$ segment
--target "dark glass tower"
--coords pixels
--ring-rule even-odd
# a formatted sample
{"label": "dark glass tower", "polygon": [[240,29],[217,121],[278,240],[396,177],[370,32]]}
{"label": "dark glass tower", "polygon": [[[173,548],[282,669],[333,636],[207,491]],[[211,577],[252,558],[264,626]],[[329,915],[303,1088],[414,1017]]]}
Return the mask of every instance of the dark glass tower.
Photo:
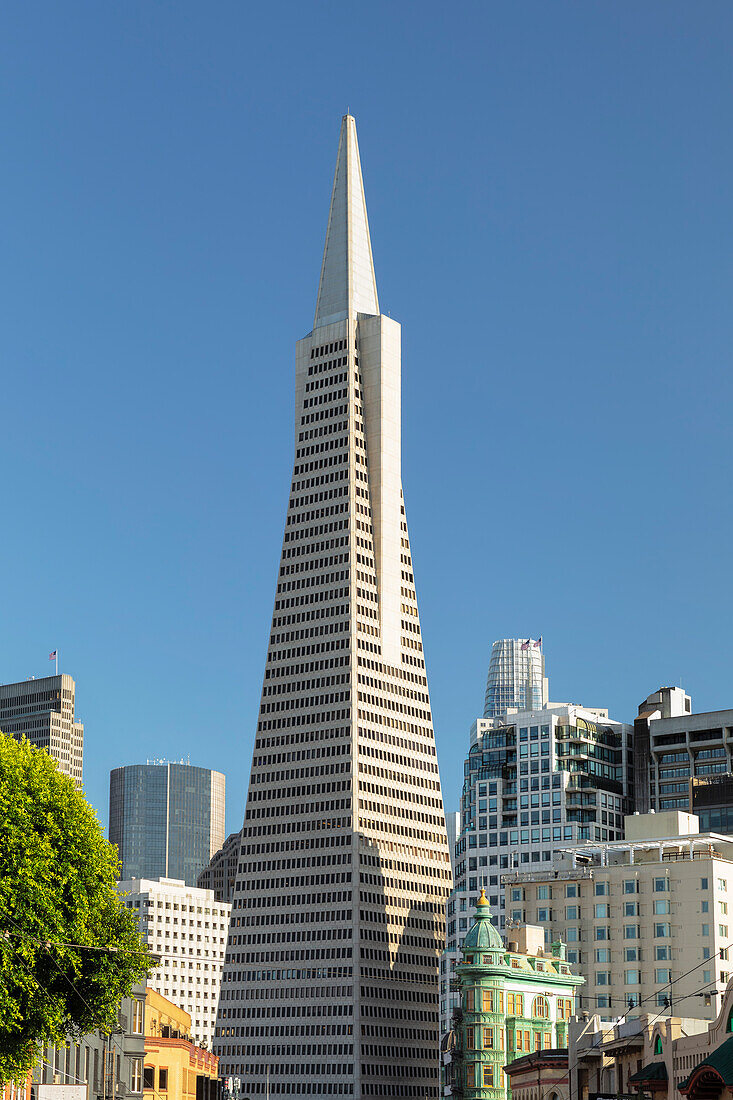
{"label": "dark glass tower", "polygon": [[198,876],[222,843],[224,834],[225,778],[222,773],[184,763],[164,763],[131,765],[114,769],[110,774],[109,840],[117,845],[121,862],[120,879],[157,878],[163,877],[184,880],[187,885],[196,886]]}

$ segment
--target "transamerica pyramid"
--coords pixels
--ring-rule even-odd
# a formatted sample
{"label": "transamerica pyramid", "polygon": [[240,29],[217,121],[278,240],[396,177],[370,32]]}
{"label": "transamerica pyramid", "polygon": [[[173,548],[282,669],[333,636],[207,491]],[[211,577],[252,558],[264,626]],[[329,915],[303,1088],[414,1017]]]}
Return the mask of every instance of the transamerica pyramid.
{"label": "transamerica pyramid", "polygon": [[242,1096],[439,1097],[438,956],[444,945],[444,906],[452,879],[401,478],[400,325],[380,314],[354,117],[342,121],[313,331],[296,344],[295,456],[214,1041],[222,1076],[240,1076]]}

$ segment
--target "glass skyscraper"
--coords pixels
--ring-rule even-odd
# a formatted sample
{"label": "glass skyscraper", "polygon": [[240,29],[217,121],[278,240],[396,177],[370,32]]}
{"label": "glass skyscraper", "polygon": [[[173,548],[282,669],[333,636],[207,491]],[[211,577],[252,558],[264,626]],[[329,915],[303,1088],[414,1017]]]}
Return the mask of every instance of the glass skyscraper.
{"label": "glass skyscraper", "polygon": [[526,710],[540,710],[547,701],[547,690],[544,668],[544,655],[542,651],[542,639],[503,639],[493,642],[488,673],[484,710],[484,718],[497,717],[511,708]]}
{"label": "glass skyscraper", "polygon": [[169,878],[183,880],[188,886],[195,886],[199,874],[222,844],[224,836],[225,778],[222,773],[184,763],[159,762],[116,768],[110,774],[110,803],[109,838],[118,848],[121,864],[119,878],[124,879],[148,879]]}

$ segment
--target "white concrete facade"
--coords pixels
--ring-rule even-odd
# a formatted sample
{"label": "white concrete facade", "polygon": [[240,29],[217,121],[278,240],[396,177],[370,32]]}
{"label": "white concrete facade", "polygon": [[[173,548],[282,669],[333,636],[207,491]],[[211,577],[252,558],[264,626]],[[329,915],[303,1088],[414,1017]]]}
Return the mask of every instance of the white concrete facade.
{"label": "white concrete facade", "polygon": [[141,930],[152,952],[159,957],[160,962],[149,978],[148,985],[190,1014],[192,1022],[192,1033],[197,1043],[211,1051],[231,907],[228,903],[216,901],[213,891],[189,886],[179,880],[162,878],[158,880],[134,879],[119,882],[118,888],[126,907],[138,917]]}
{"label": "white concrete facade", "polygon": [[439,1093],[438,956],[444,941],[444,909],[451,873],[409,539],[401,487],[400,325],[379,312],[354,119],[343,117],[313,332],[296,345],[295,458],[242,836],[214,1046],[222,1074],[241,1077],[244,1096],[377,1096],[401,1095],[436,1099]]}

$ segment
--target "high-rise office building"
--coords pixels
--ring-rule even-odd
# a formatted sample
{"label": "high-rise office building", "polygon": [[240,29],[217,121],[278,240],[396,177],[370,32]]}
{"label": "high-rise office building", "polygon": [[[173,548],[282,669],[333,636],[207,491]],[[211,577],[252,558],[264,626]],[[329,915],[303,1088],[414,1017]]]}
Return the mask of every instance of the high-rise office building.
{"label": "high-rise office building", "polygon": [[199,874],[222,844],[224,836],[225,796],[225,776],[219,772],[181,762],[156,762],[143,765],[130,765],[114,769],[110,774],[109,840],[118,847],[121,865],[119,877],[123,879],[140,878],[155,879],[164,877],[180,879],[190,886],[196,886]]}
{"label": "high-rise office building", "polygon": [[632,726],[609,719],[607,710],[552,702],[539,711],[515,711],[489,719],[477,719],[472,727],[469,751],[464,763],[460,832],[455,847],[454,888],[447,905],[447,942],[441,962],[441,1026],[445,1035],[457,1000],[451,989],[452,976],[478,891],[485,886],[500,932],[506,931],[505,901],[501,887],[501,874],[513,868],[552,872],[558,847],[569,843],[617,841],[623,837],[623,816],[629,812],[633,800]]}
{"label": "high-rise office building", "polygon": [[199,874],[197,883],[200,888],[213,890],[217,900],[231,903],[235,884],[241,844],[241,831],[229,835],[220,849],[216,851],[206,866]]}
{"label": "high-rise office building", "polygon": [[634,761],[637,780],[637,809],[661,811],[679,809],[695,814],[699,819],[701,830],[733,834],[733,709],[708,712],[692,713],[691,697],[678,687],[661,687],[641,704],[635,723],[635,752]]}
{"label": "high-rise office building", "polygon": [[84,725],[75,718],[75,682],[69,674],[59,674],[0,686],[0,731],[19,740],[26,738],[31,744],[48,752],[58,764],[60,771],[74,779],[77,787],[82,786]]}
{"label": "high-rise office building", "polygon": [[272,1096],[439,1097],[438,956],[444,936],[444,907],[451,874],[410,547],[401,488],[400,325],[379,312],[354,118],[346,115],[342,123],[313,331],[297,344],[295,458],[253,758],[215,1041],[222,1074],[241,1076],[244,1096],[265,1095],[268,1078]]}
{"label": "high-rise office building", "polygon": [[148,979],[148,986],[174,1002],[191,1016],[191,1030],[197,1042],[211,1049],[231,905],[216,900],[212,891],[189,886],[182,881],[164,878],[157,880],[133,879],[119,882],[118,889],[123,896],[123,904],[137,918],[140,930],[151,951],[160,960]]}
{"label": "high-rise office building", "polygon": [[520,710],[539,710],[547,703],[548,697],[547,681],[545,677],[545,661],[542,649],[542,639],[503,639],[495,641],[492,646],[486,686],[484,717],[489,718],[501,715],[513,708]]}

